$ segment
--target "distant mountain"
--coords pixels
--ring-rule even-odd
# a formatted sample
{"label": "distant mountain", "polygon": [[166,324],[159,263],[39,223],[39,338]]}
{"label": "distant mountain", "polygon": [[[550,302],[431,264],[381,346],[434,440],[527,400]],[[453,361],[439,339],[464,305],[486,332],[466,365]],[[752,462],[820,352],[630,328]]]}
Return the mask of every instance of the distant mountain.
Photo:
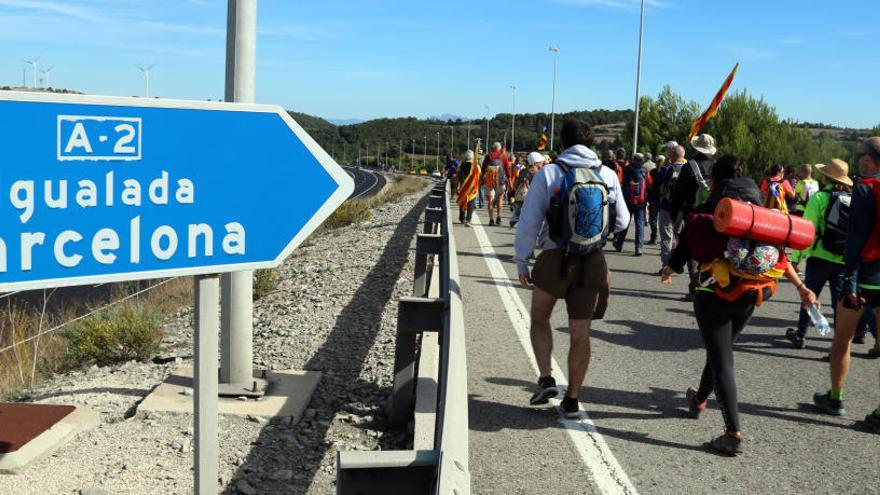
{"label": "distant mountain", "polygon": [[458,121],[456,120],[466,121],[467,119],[463,116],[452,114],[440,114],[442,115],[428,117],[427,120],[432,121],[444,121],[442,122],[451,121]]}
{"label": "distant mountain", "polygon": [[345,125],[353,125],[363,123],[364,121],[363,119],[351,118],[347,119],[337,118],[328,118],[327,121],[333,124],[338,126]]}

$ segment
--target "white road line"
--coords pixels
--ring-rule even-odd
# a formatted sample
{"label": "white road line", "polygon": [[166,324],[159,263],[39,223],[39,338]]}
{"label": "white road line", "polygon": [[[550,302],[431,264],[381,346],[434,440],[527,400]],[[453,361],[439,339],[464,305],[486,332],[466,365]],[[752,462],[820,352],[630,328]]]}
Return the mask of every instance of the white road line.
{"label": "white road line", "polygon": [[[578,420],[565,419],[558,408],[559,399],[552,399],[551,404],[556,406],[560,416],[560,421],[589,471],[586,475],[592,479],[602,494],[623,494],[636,495],[637,491],[590,418],[581,403],[582,418]],[[532,351],[530,339],[530,319],[528,311],[507,274],[489,239],[480,223],[476,215],[472,224],[478,242],[513,327],[536,375],[538,374],[538,367]],[[560,388],[567,388],[567,377],[562,371],[555,357],[551,357],[552,374]]]}

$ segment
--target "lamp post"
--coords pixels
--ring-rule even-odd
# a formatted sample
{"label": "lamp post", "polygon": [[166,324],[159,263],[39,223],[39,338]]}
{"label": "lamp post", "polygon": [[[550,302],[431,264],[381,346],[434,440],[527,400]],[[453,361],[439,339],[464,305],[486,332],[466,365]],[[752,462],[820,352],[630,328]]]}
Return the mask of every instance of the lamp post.
{"label": "lamp post", "polygon": [[470,149],[470,135],[471,121],[468,121],[467,124],[467,139],[466,150]]}
{"label": "lamp post", "polygon": [[346,162],[346,146],[347,142],[345,140],[343,143],[343,150],[342,163],[345,164]]}
{"label": "lamp post", "polygon": [[639,44],[637,70],[636,93],[635,109],[634,132],[634,142],[632,152],[633,154],[637,152],[640,106],[640,87],[641,65],[643,41],[644,18],[645,8],[645,1],[643,0],[641,2],[640,30],[639,33]]}
{"label": "lamp post", "polygon": [[485,142],[488,149],[489,145],[489,106],[485,106],[486,112],[486,138]]}
{"label": "lamp post", "polygon": [[515,126],[516,104],[516,89],[517,89],[516,85],[511,85],[510,88],[512,89],[513,99],[512,127],[511,142],[511,154],[515,153]]}
{"label": "lamp post", "polygon": [[403,149],[402,140],[399,140],[399,145],[398,150],[399,148],[398,163],[398,170],[402,170]]}
{"label": "lamp post", "polygon": [[449,126],[450,128],[451,143],[449,156],[452,157],[454,156],[454,133],[455,127],[453,126]]}
{"label": "lamp post", "polygon": [[411,156],[411,170],[414,170],[414,160],[415,142],[415,138],[412,138],[412,142],[411,153],[410,158]]}
{"label": "lamp post", "polygon": [[436,154],[435,171],[439,171],[439,159],[440,139],[440,132],[438,131],[436,132],[437,140]]}
{"label": "lamp post", "polygon": [[549,47],[549,51],[553,52],[553,77],[552,92],[551,115],[551,125],[550,148],[551,152],[553,149],[555,122],[555,107],[556,91],[557,69],[558,47],[553,47]]}

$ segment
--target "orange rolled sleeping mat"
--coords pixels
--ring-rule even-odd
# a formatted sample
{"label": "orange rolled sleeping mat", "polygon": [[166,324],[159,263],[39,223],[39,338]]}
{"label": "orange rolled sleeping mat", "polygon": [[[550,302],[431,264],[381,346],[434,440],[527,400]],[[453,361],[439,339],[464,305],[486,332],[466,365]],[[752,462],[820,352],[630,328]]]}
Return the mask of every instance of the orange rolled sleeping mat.
{"label": "orange rolled sleeping mat", "polygon": [[784,245],[792,249],[799,250],[805,249],[813,244],[815,233],[814,224],[810,221],[800,217],[785,214],[778,211],[727,198],[719,202],[714,213],[714,226],[717,231],[729,236],[750,239],[775,245]]}

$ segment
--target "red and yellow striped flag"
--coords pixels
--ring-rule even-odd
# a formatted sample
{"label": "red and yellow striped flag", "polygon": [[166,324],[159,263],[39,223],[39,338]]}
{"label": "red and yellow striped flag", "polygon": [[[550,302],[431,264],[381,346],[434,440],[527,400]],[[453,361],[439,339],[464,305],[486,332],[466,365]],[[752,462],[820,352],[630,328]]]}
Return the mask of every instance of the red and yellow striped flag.
{"label": "red and yellow striped flag", "polygon": [[726,79],[724,83],[713,99],[709,107],[693,124],[688,137],[688,143],[696,135],[700,132],[700,131],[708,122],[712,118],[716,115],[717,111],[734,79],[740,63],[737,63],[733,70]]}

